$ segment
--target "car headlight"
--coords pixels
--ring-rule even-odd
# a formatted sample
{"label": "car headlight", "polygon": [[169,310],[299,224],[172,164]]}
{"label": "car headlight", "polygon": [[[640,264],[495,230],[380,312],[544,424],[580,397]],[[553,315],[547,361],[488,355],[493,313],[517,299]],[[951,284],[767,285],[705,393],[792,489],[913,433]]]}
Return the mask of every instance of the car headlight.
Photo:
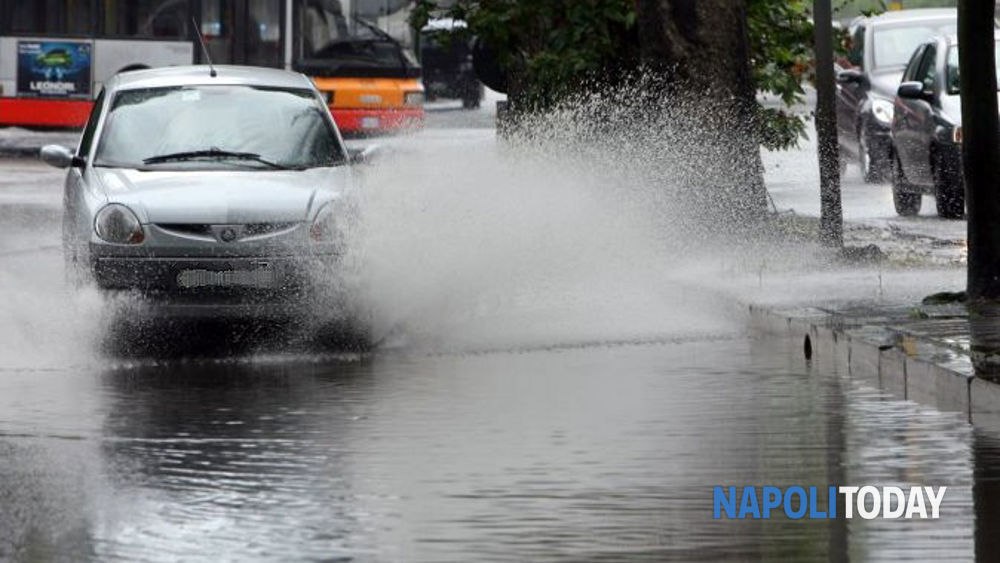
{"label": "car headlight", "polygon": [[404,93],[404,104],[414,106],[419,106],[424,104],[425,99],[424,92],[414,91]]}
{"label": "car headlight", "polygon": [[310,229],[310,238],[316,243],[322,243],[331,244],[340,249],[346,244],[347,226],[346,211],[342,205],[335,201],[324,205],[317,214]]}
{"label": "car headlight", "polygon": [[141,244],[145,238],[141,223],[133,211],[122,205],[112,203],[101,209],[95,217],[95,231],[99,238],[107,242],[118,244]]}
{"label": "car headlight", "polygon": [[961,125],[957,125],[953,127],[952,134],[952,141],[957,144],[962,144],[963,138],[963,133]]}
{"label": "car headlight", "polygon": [[887,125],[892,122],[894,111],[893,103],[887,100],[881,99],[874,99],[872,103],[872,112],[876,119],[880,122]]}

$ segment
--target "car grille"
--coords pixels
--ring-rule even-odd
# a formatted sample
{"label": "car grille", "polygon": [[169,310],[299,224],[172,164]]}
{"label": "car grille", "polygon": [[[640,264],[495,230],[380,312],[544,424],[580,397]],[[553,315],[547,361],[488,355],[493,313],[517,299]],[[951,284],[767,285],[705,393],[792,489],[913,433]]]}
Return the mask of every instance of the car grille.
{"label": "car grille", "polygon": [[[171,234],[182,236],[190,236],[212,240],[216,239],[213,229],[219,225],[196,223],[157,223],[156,226],[160,229]],[[297,225],[293,222],[268,222],[266,223],[249,223],[241,226],[239,238],[244,239],[280,233],[291,230]]]}
{"label": "car grille", "polygon": [[295,223],[289,223],[252,223],[244,225],[244,236],[256,236],[284,231],[294,227]]}
{"label": "car grille", "polygon": [[211,237],[212,233],[210,224],[186,224],[172,223],[170,224],[157,224],[157,226],[163,230],[178,234],[189,235],[198,235]]}

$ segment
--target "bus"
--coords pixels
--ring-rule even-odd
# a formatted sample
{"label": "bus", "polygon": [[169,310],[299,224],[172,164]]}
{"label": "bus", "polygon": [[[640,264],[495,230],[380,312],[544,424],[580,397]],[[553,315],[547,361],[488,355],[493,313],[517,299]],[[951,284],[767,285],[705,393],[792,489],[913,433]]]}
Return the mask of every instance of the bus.
{"label": "bus", "polygon": [[155,67],[208,62],[197,37],[200,30],[213,63],[283,68],[307,73],[326,97],[335,120],[346,135],[384,133],[422,125],[424,115],[421,70],[409,48],[414,39],[407,23],[410,1],[402,0],[0,0],[0,126],[79,128],[85,123],[94,99],[107,79],[119,72]]}

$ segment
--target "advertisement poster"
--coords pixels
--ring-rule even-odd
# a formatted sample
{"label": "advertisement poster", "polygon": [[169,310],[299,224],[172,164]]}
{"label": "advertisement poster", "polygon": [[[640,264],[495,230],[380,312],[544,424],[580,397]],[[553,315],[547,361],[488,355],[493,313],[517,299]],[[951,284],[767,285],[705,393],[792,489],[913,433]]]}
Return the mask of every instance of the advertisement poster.
{"label": "advertisement poster", "polygon": [[67,98],[89,98],[91,83],[91,44],[87,42],[65,41],[17,41],[17,88],[19,96]]}

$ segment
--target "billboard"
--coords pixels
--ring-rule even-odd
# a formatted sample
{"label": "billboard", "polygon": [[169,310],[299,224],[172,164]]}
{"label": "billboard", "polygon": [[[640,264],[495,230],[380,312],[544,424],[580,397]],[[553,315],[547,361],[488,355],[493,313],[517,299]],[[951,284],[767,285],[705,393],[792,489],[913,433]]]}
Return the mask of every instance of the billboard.
{"label": "billboard", "polygon": [[17,92],[18,96],[60,98],[90,98],[92,63],[90,42],[70,41],[17,41]]}

